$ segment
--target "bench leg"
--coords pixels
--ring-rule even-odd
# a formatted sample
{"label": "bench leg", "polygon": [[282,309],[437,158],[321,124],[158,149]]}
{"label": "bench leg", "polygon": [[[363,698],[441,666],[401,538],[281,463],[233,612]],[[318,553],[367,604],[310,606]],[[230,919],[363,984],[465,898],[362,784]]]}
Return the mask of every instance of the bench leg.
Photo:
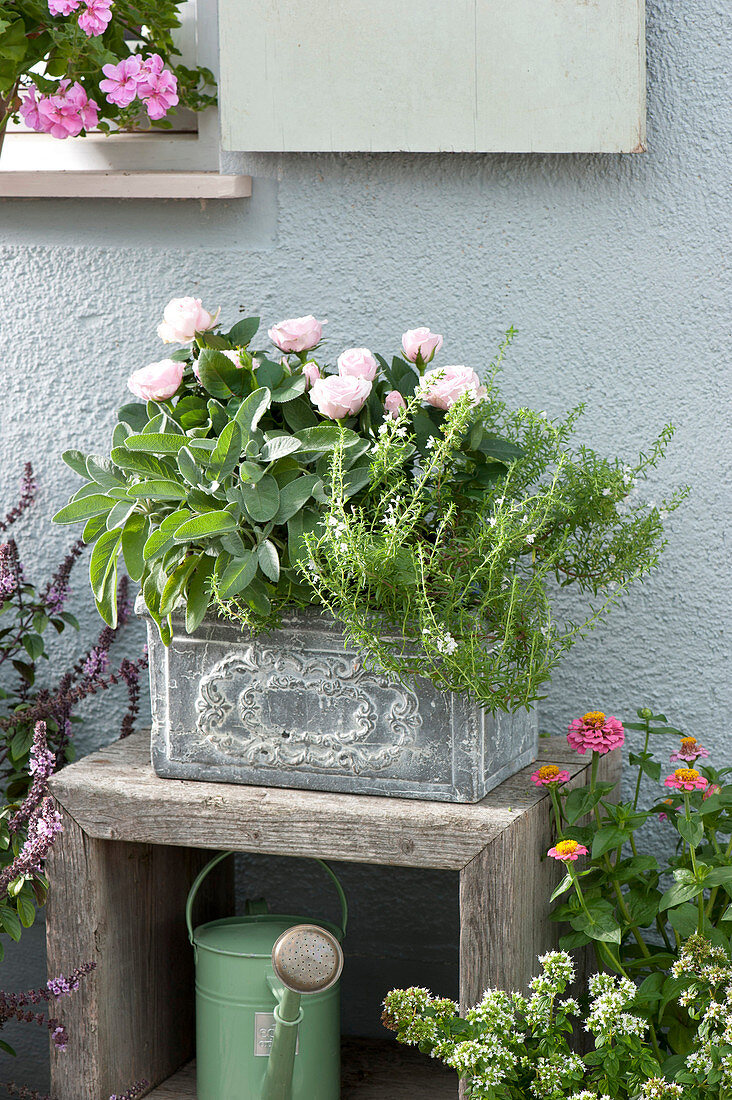
{"label": "bench leg", "polygon": [[[143,1077],[156,1086],[192,1056],[194,1044],[194,986],[193,957],[183,919],[189,884],[212,853],[183,847],[160,846],[93,839],[57,804],[64,826],[51,851],[46,868],[51,884],[48,903],[47,938],[49,975],[67,974],[80,963],[94,961],[96,968],[72,997],[58,1002],[57,1013],[70,1034],[66,1052],[52,1051],[52,1094],[60,1100],[103,1100]],[[212,875],[196,918],[200,921],[233,912],[233,871],[227,860],[220,875]]]}

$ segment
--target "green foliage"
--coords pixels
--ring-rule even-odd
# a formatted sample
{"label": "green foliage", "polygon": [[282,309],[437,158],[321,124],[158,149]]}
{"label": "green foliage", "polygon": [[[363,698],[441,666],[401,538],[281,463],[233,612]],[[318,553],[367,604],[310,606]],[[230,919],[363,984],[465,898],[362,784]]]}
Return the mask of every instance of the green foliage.
{"label": "green foliage", "polygon": [[[722,951],[728,963],[732,945],[732,785],[725,781],[730,770],[702,766],[702,745],[686,739],[678,749],[692,756],[698,751],[697,761],[680,759],[662,768],[651,747],[660,738],[680,738],[681,731],[669,725],[665,716],[643,708],[637,711],[639,721],[626,723],[625,727],[643,734],[643,751],[630,754],[630,763],[636,770],[634,798],[619,802],[614,784],[598,784],[596,758],[591,785],[566,793],[562,786],[551,789],[560,836],[578,841],[591,851],[588,866],[579,873],[568,863],[568,874],[554,897],[562,897],[552,916],[572,929],[559,942],[568,950],[593,942],[599,962],[620,975],[632,977],[639,987],[635,1002],[648,1024],[658,1048],[673,1054],[685,1054],[693,1047],[699,1021],[678,998],[680,987],[677,973],[684,940],[695,933]],[[700,789],[686,792],[666,783],[663,796],[658,792],[647,809],[639,805],[645,775],[655,786],[661,776],[674,778],[676,768],[693,768]],[[643,852],[643,837],[660,817],[675,839],[675,849],[664,859]]]}
{"label": "green foliage", "polygon": [[[375,667],[399,677],[426,676],[443,690],[471,692],[489,710],[514,710],[536,700],[559,660],[617,602],[629,585],[655,567],[664,544],[662,517],[681,503],[683,490],[657,508],[632,499],[633,487],[659,459],[672,433],[667,427],[650,452],[631,466],[600,456],[583,446],[572,451],[569,441],[580,409],[559,423],[526,409],[508,411],[492,381],[486,398],[476,407],[465,397],[443,415],[421,409],[418,394],[410,399],[402,418],[382,424],[372,456],[352,465],[344,446],[336,448],[323,524],[304,538],[310,555],[299,566],[301,575],[315,586],[320,602],[342,622]],[[563,621],[556,611],[556,589],[571,584],[594,597],[583,622]],[[355,470],[355,488],[366,490],[353,500]]]}
{"label": "green foliage", "polygon": [[[259,320],[247,317],[227,332],[199,333],[190,350],[174,353],[185,366],[181,387],[171,399],[122,407],[108,457],[67,452],[63,458],[86,482],[55,518],[60,523],[86,522],[84,539],[94,543],[90,580],[101,615],[113,622],[117,557],[120,552],[165,640],[171,638],[171,613],[185,606],[186,630],[196,629],[209,604],[253,632],[273,627],[285,608],[319,605],[336,615],[375,667],[399,677],[428,676],[441,689],[472,692],[489,709],[515,709],[535,701],[558,660],[616,602],[630,583],[654,567],[664,544],[662,516],[681,502],[683,490],[657,508],[632,500],[633,485],[659,460],[672,433],[667,427],[649,453],[630,466],[568,443],[581,410],[556,423],[528,409],[508,410],[494,379],[513,332],[507,334],[481,400],[467,392],[446,412],[426,402],[419,388],[423,365],[379,359],[381,370],[361,411],[336,422],[318,414],[306,391],[304,367],[318,352],[291,354],[276,362],[250,348]],[[555,620],[553,590],[570,583],[597,599],[580,624]],[[384,398],[396,388],[406,396],[406,407],[395,419],[385,413]]]}
{"label": "green foliage", "polygon": [[[646,1023],[633,1012],[636,989],[632,982],[605,974],[595,975],[589,982],[590,1003],[584,1014],[575,1000],[564,996],[575,975],[569,954],[556,951],[540,958],[542,973],[530,983],[530,996],[488,989],[480,1002],[461,1017],[454,1002],[433,998],[426,989],[392,990],[385,999],[384,1025],[395,1031],[399,1042],[415,1046],[453,1068],[465,1083],[468,1100],[526,1100],[527,1096],[555,1100],[628,1100],[643,1097],[643,1083],[660,1073],[659,1061],[645,1044]],[[572,1041],[574,1017],[592,1036],[595,1048],[581,1057]]]}

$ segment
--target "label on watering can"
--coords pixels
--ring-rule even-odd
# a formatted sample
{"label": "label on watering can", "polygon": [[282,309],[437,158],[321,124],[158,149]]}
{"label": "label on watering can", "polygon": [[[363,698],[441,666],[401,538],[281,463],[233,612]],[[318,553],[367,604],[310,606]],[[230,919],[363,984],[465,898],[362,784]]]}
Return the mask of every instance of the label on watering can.
{"label": "label on watering can", "polygon": [[[254,1055],[258,1057],[269,1057],[274,1036],[275,1020],[273,1013],[255,1012],[254,1017]],[[295,1053],[299,1054],[299,1026]]]}

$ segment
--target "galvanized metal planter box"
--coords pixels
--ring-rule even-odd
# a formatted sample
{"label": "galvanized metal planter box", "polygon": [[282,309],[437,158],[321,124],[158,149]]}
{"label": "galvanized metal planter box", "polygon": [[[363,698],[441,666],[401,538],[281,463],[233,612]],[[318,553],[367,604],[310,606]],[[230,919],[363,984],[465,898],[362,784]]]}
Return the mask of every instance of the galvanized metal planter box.
{"label": "galvanized metal planter box", "polygon": [[[478,802],[490,789],[537,758],[538,738],[536,713],[488,715],[465,696],[440,692],[426,679],[412,686],[390,681],[364,668],[360,655],[346,644],[338,623],[315,612],[295,612],[273,633],[250,638],[232,624],[209,617],[192,636],[185,634],[182,623],[175,625],[171,647],[164,647],[152,622],[147,620],[153,717],[152,760],[156,773],[163,777],[460,802]],[[137,613],[146,618],[144,606],[138,600]]]}

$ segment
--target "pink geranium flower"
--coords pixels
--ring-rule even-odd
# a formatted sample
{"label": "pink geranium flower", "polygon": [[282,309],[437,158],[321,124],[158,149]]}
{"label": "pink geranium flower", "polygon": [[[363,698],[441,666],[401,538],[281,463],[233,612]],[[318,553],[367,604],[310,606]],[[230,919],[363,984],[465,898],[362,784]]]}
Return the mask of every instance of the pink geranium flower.
{"label": "pink geranium flower", "polygon": [[39,111],[39,104],[44,97],[36,98],[38,90],[35,85],[30,85],[26,90],[20,105],[19,111],[24,123],[28,128],[41,133],[44,129],[44,123]]}
{"label": "pink geranium flower", "polygon": [[676,770],[673,774],[666,777],[664,784],[667,787],[690,792],[697,790],[704,790],[708,785],[708,780],[702,776],[696,769],[690,768],[681,768]]}
{"label": "pink geranium flower", "polygon": [[103,34],[112,18],[111,8],[113,0],[85,0],[86,8],[79,16],[78,21],[80,29],[89,37],[95,37]]}
{"label": "pink geranium flower", "polygon": [[573,720],[569,726],[567,739],[570,746],[582,754],[589,750],[603,755],[623,745],[625,737],[625,732],[622,724],[616,717],[608,716],[599,711],[587,713],[580,718]]}
{"label": "pink geranium flower", "polygon": [[560,841],[553,847],[549,849],[547,855],[559,861],[566,863],[576,861],[580,855],[588,855],[588,849],[584,846],[573,840],[568,839]]}
{"label": "pink geranium flower", "polygon": [[49,13],[54,16],[68,16],[78,9],[82,0],[48,0],[48,5]]}
{"label": "pink geranium flower", "polygon": [[38,114],[44,131],[59,139],[78,136],[82,129],[91,129],[97,125],[98,117],[98,108],[96,103],[89,99],[83,87],[77,82],[70,86],[68,80],[59,82],[57,94],[39,99]]}
{"label": "pink geranium flower", "polygon": [[177,92],[177,80],[174,74],[163,67],[163,62],[161,56],[153,53],[145,62],[142,68],[138,90],[138,95],[145,105],[149,116],[152,120],[158,120],[164,117],[170,109],[178,104],[179,100]]}
{"label": "pink geranium flower", "polygon": [[531,779],[534,784],[538,786],[546,786],[559,785],[569,781],[571,777],[569,772],[565,770],[560,770],[558,766],[554,765],[546,765],[539,768],[536,772],[531,775]]}
{"label": "pink geranium flower", "polygon": [[684,737],[681,740],[679,749],[670,756],[670,762],[683,761],[693,764],[699,757],[709,757],[709,752],[693,737]]}
{"label": "pink geranium flower", "polygon": [[137,96],[142,70],[142,59],[137,55],[130,55],[115,65],[111,64],[104,65],[102,69],[105,77],[100,83],[100,88],[105,94],[107,101],[123,108],[129,106]]}

